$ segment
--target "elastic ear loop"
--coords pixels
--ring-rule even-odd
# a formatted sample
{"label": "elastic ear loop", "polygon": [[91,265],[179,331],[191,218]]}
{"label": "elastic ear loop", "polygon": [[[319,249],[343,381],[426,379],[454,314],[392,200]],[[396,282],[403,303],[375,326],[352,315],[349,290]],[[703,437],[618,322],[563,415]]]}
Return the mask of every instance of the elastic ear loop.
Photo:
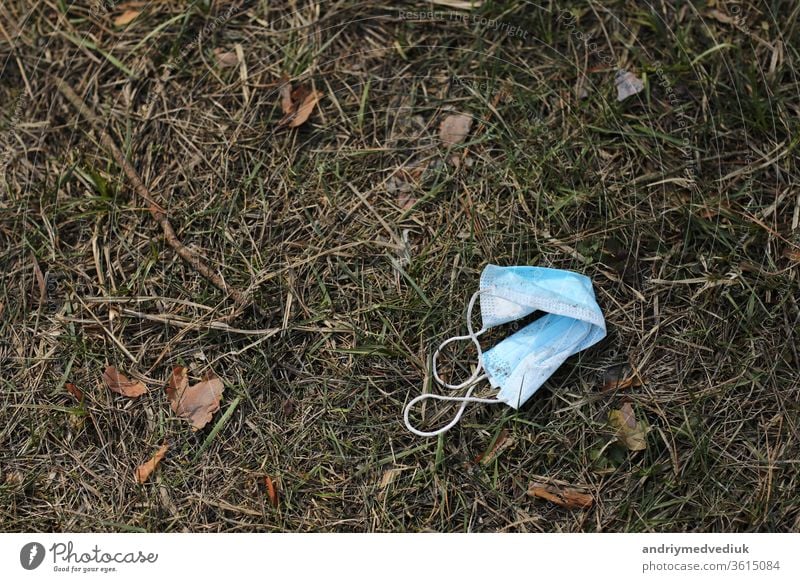
{"label": "elastic ear loop", "polygon": [[[472,313],[475,302],[480,294],[488,290],[478,290],[472,296],[468,304],[467,313],[467,324],[468,334],[461,336],[454,336],[442,342],[433,354],[432,365],[434,377],[439,384],[449,389],[455,390],[463,388],[477,381],[483,366],[483,355],[478,336],[486,332],[487,328],[481,328],[478,332],[474,332],[472,326]],[[450,384],[441,379],[438,373],[438,357],[442,349],[447,345],[453,342],[465,340],[470,339],[476,347],[478,358],[478,364],[472,375],[465,381],[459,384]]]}
{"label": "elastic ear loop", "polygon": [[[435,394],[423,394],[416,397],[409,402],[404,411],[404,422],[407,429],[414,434],[423,437],[436,436],[449,430],[459,422],[465,411],[467,404],[472,403],[476,403],[495,404],[501,402],[495,398],[480,398],[471,396],[472,392],[477,386],[477,381],[487,378],[485,374],[476,379],[476,384],[472,385],[462,397],[456,396],[446,396]],[[415,429],[411,424],[409,418],[411,408],[417,403],[429,398],[446,401],[454,401],[462,403],[453,419],[446,425],[436,430],[427,432]]]}
{"label": "elastic ear loop", "polygon": [[[476,300],[479,295],[488,290],[479,290],[474,293],[469,302],[467,312],[467,322],[468,334],[463,336],[455,336],[441,343],[433,355],[432,364],[434,376],[437,382],[448,389],[459,389],[471,384],[464,396],[446,396],[435,394],[423,394],[416,397],[409,402],[404,411],[404,422],[407,429],[415,435],[425,437],[438,435],[447,431],[457,424],[465,411],[467,404],[472,403],[478,403],[493,404],[501,402],[495,398],[480,398],[470,396],[481,380],[488,378],[486,374],[480,375],[483,365],[483,353],[477,338],[481,334],[485,332],[488,328],[481,328],[478,332],[474,332],[472,326],[472,312]],[[469,379],[457,385],[444,382],[438,374],[437,366],[438,356],[443,347],[452,342],[469,339],[475,344],[478,354],[478,365],[475,371]],[[421,431],[416,429],[411,425],[409,417],[411,408],[417,403],[430,398],[445,401],[453,401],[462,403],[453,419],[445,426],[433,431]]]}

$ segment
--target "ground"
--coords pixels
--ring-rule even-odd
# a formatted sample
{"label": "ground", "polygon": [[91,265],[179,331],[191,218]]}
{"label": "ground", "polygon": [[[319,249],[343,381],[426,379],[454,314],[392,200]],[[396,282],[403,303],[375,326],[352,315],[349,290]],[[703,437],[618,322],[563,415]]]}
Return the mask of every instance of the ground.
{"label": "ground", "polygon": [[[177,0],[135,3],[10,0],[0,6],[0,151],[4,178],[0,195],[0,528],[4,531],[548,531],[797,531],[800,526],[799,326],[800,200],[797,189],[799,4],[792,2],[489,2],[469,10],[428,2]],[[471,405],[460,424],[440,438],[416,438],[402,424],[403,405],[423,391],[439,391],[430,374],[431,352],[445,337],[465,333],[465,307],[485,264],[570,268],[591,277],[609,329],[605,340],[569,360],[523,408]],[[99,136],[55,87],[63,78],[94,111],[168,214],[179,239],[254,303],[237,315],[233,301],[177,255]],[[171,411],[164,389],[173,366],[188,366],[192,382],[211,369],[226,383],[220,412],[199,432]],[[307,122],[297,128],[279,128],[282,74],[323,94]],[[627,404],[646,428],[645,450],[628,450],[608,420]],[[594,500],[589,509],[566,508],[526,493],[536,484],[578,490]],[[109,392],[101,377],[108,364],[145,383],[150,391],[134,400]],[[440,140],[439,123],[455,112],[474,118],[467,140],[449,147]],[[447,351],[442,373],[451,378],[467,377],[475,353]],[[133,473],[165,441],[170,447],[165,459],[142,486]],[[615,78],[621,68],[643,81],[643,90],[618,102]],[[417,423],[433,429],[451,418],[453,407],[429,405]],[[487,334],[486,347],[516,328],[510,325]],[[126,10],[142,11],[127,26],[113,24]],[[81,403],[66,390],[69,383],[85,393]]]}

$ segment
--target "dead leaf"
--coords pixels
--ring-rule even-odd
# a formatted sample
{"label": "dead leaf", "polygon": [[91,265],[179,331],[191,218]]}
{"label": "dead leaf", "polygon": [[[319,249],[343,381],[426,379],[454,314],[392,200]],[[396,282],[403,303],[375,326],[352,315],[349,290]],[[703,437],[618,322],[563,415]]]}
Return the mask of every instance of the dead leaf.
{"label": "dead leaf", "polygon": [[463,142],[469,133],[472,123],[472,117],[464,114],[451,114],[444,118],[439,127],[440,138],[445,145],[450,146],[456,145]]}
{"label": "dead leaf", "polygon": [[273,481],[270,476],[265,476],[264,481],[266,488],[268,497],[272,506],[276,508],[278,507],[278,494],[277,489]]}
{"label": "dead leaf", "polygon": [[295,111],[298,107],[307,97],[311,92],[307,85],[303,84],[292,89],[290,94],[292,102],[292,106],[291,111]]}
{"label": "dead leaf", "polygon": [[787,248],[783,251],[783,255],[790,260],[796,262],[800,262],[800,250],[796,249]]}
{"label": "dead leaf", "polygon": [[644,83],[632,73],[628,72],[624,68],[617,71],[615,78],[615,84],[618,92],[617,99],[620,102],[631,96],[640,93],[644,88]]}
{"label": "dead leaf", "polygon": [[109,389],[117,393],[130,398],[135,398],[145,394],[148,390],[147,386],[139,381],[134,381],[129,379],[118,371],[114,366],[109,366],[104,370],[103,378]]}
{"label": "dead leaf", "polygon": [[164,457],[169,447],[167,443],[164,443],[150,459],[136,469],[135,476],[136,482],[139,484],[143,484],[153,472]]}
{"label": "dead leaf", "polygon": [[401,474],[405,467],[395,467],[385,471],[380,482],[379,487],[380,490],[384,490],[393,483],[397,476]]}
{"label": "dead leaf", "polygon": [[65,385],[66,390],[80,402],[82,402],[84,398],[83,392],[77,387],[73,383],[67,382]]}
{"label": "dead leaf", "polygon": [[173,410],[178,416],[189,420],[195,430],[202,429],[220,408],[220,399],[224,389],[224,383],[212,372],[207,373],[203,381],[191,386],[189,384],[186,367],[175,366],[166,389],[167,395]]}
{"label": "dead leaf", "polygon": [[588,509],[592,507],[593,503],[592,495],[584,493],[572,488],[560,488],[550,485],[531,485],[527,493],[530,496],[544,499],[563,507],[570,509]]}
{"label": "dead leaf", "polygon": [[623,379],[620,379],[606,383],[603,388],[604,391],[611,390],[621,390],[634,387],[638,387],[642,386],[642,381],[638,376],[634,375]]}
{"label": "dead leaf", "polygon": [[279,94],[281,101],[281,108],[284,115],[288,115],[294,112],[294,105],[292,99],[292,86],[287,76],[283,75],[282,78],[282,83],[279,88]]}
{"label": "dead leaf", "polygon": [[289,123],[289,127],[295,128],[301,125],[307,121],[316,105],[321,98],[321,94],[312,90],[303,100],[299,106],[296,115]]}
{"label": "dead leaf", "polygon": [[214,52],[217,62],[220,67],[233,67],[238,65],[239,61],[238,57],[235,51],[227,51],[223,49],[219,48],[215,48]]}
{"label": "dead leaf", "polygon": [[8,485],[14,488],[18,488],[22,485],[24,481],[24,477],[22,473],[15,470],[11,470],[6,472],[3,480],[4,484]]}
{"label": "dead leaf", "polygon": [[396,196],[396,203],[399,208],[405,211],[410,210],[419,200],[411,194],[413,190],[420,187],[427,169],[431,165],[429,161],[422,161],[414,160],[409,163],[397,169],[386,181],[386,191]]}
{"label": "dead leaf", "polygon": [[637,422],[631,404],[626,402],[620,410],[614,410],[609,413],[608,421],[616,431],[618,441],[630,451],[638,451],[646,449],[646,436],[649,431],[649,426],[645,420]]}
{"label": "dead leaf", "polygon": [[182,366],[175,366],[173,370],[166,389],[167,396],[174,410],[176,405],[172,404],[179,399],[188,386],[188,380],[187,369]]}
{"label": "dead leaf", "polygon": [[603,375],[603,384],[600,391],[605,392],[613,390],[621,390],[634,387],[640,387],[643,383],[641,377],[626,364],[620,364],[609,367]]}
{"label": "dead leaf", "polygon": [[400,192],[397,197],[397,203],[398,207],[404,211],[407,211],[414,207],[414,206],[418,201],[418,199],[410,195],[406,192]]}
{"label": "dead leaf", "polygon": [[114,26],[119,27],[123,27],[127,25],[137,18],[142,12],[138,10],[128,9],[114,19]]}
{"label": "dead leaf", "polygon": [[279,88],[279,94],[281,101],[281,106],[284,116],[277,124],[278,128],[286,127],[295,128],[305,123],[309,118],[315,107],[323,95],[315,90],[310,89],[305,85],[301,85],[293,89],[291,84],[285,76],[282,77],[283,83]]}

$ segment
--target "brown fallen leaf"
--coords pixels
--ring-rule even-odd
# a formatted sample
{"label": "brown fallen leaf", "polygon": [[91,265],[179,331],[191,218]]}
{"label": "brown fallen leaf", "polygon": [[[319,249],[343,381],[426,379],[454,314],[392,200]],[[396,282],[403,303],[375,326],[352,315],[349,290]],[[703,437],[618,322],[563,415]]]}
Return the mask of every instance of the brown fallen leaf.
{"label": "brown fallen leaf", "polygon": [[402,473],[405,468],[403,467],[395,467],[385,471],[381,479],[379,486],[379,490],[384,490],[395,481],[396,477]]}
{"label": "brown fallen leaf", "polygon": [[110,390],[117,393],[130,398],[136,398],[146,393],[149,389],[142,382],[130,380],[126,376],[122,374],[113,366],[109,366],[104,370],[103,379]]}
{"label": "brown fallen leaf", "polygon": [[643,383],[641,377],[626,364],[622,364],[612,366],[605,371],[603,375],[603,384],[600,391],[605,392],[613,390],[621,390],[634,387],[640,387]]}
{"label": "brown fallen leaf", "polygon": [[419,200],[411,193],[416,189],[420,187],[424,179],[425,173],[430,166],[436,166],[436,161],[432,164],[426,160],[414,160],[409,163],[396,169],[393,175],[390,176],[386,182],[386,189],[388,193],[396,196],[396,203],[399,208],[405,211],[411,209]]}
{"label": "brown fallen leaf", "polygon": [[65,385],[65,389],[74,397],[80,402],[82,402],[84,398],[83,392],[76,386],[72,383],[68,382]]}
{"label": "brown fallen leaf", "polygon": [[614,410],[609,413],[608,419],[611,426],[615,428],[618,441],[629,450],[634,451],[646,450],[646,436],[649,431],[649,426],[645,420],[637,422],[635,416],[633,409],[630,403],[626,402],[620,410]]}
{"label": "brown fallen leaf", "polygon": [[273,481],[270,476],[265,476],[264,481],[267,493],[267,495],[272,506],[276,508],[278,507],[278,494],[277,489]]}
{"label": "brown fallen leaf", "polygon": [[279,94],[282,112],[286,115],[293,113],[294,109],[294,105],[292,99],[292,85],[288,77],[284,74],[281,78],[281,84],[279,87]]}
{"label": "brown fallen leaf", "polygon": [[404,211],[407,211],[414,207],[414,206],[418,201],[418,199],[410,195],[406,192],[401,192],[397,195],[397,199],[396,203],[399,208]]}
{"label": "brown fallen leaf", "polygon": [[282,82],[279,88],[279,94],[281,102],[281,108],[284,114],[277,124],[278,128],[286,127],[295,128],[300,126],[308,120],[314,108],[322,97],[322,94],[314,90],[309,89],[306,85],[301,85],[293,89],[289,80],[283,75]]}
{"label": "brown fallen leaf", "polygon": [[603,388],[604,391],[611,390],[621,390],[634,387],[640,387],[642,383],[641,379],[637,376],[633,375],[623,379],[620,379],[606,383]]}
{"label": "brown fallen leaf", "polygon": [[220,67],[233,67],[238,65],[239,61],[238,57],[235,51],[227,51],[221,48],[215,48],[213,52]]}
{"label": "brown fallen leaf", "polygon": [[175,366],[166,389],[167,395],[173,410],[178,416],[189,420],[195,430],[202,429],[220,408],[220,399],[224,389],[224,383],[212,372],[208,372],[203,381],[191,386],[189,384],[186,367]]}
{"label": "brown fallen leaf", "polygon": [[137,18],[141,13],[141,11],[132,9],[128,9],[114,19],[114,26],[119,27],[123,27],[127,25]]}
{"label": "brown fallen leaf", "polygon": [[451,114],[444,118],[439,127],[440,138],[445,145],[450,146],[456,145],[463,142],[466,138],[470,131],[472,123],[472,117],[464,114]]}
{"label": "brown fallen leaf", "polygon": [[142,484],[146,481],[156,468],[157,466],[165,456],[168,449],[168,444],[164,443],[148,461],[137,467],[135,474],[135,479],[138,484]]}
{"label": "brown fallen leaf", "polygon": [[593,504],[593,499],[591,495],[584,493],[572,488],[560,488],[550,485],[531,485],[527,493],[530,496],[544,499],[563,507],[570,509],[589,509]]}
{"label": "brown fallen leaf", "polygon": [[182,366],[174,366],[166,390],[167,396],[174,411],[176,406],[173,403],[179,399],[188,386],[188,380],[187,369]]}
{"label": "brown fallen leaf", "polygon": [[4,484],[14,488],[18,488],[22,485],[24,481],[24,477],[22,473],[18,471],[14,470],[8,470],[4,475],[2,480]]}
{"label": "brown fallen leaf", "polygon": [[796,262],[800,262],[800,250],[787,248],[783,251],[783,255],[790,260]]}
{"label": "brown fallen leaf", "polygon": [[321,97],[321,94],[313,90],[301,101],[294,118],[289,122],[288,126],[292,128],[298,127],[307,121]]}
{"label": "brown fallen leaf", "polygon": [[293,88],[290,94],[292,102],[292,106],[291,111],[295,111],[299,105],[303,102],[310,93],[310,90],[306,84],[302,84],[298,86]]}

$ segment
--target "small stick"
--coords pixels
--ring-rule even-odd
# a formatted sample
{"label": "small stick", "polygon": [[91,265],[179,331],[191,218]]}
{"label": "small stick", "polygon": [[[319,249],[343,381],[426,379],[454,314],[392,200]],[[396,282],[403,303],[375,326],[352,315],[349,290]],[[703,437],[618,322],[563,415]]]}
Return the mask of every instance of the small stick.
{"label": "small stick", "polygon": [[64,96],[95,129],[99,134],[101,142],[110,152],[118,165],[122,168],[139,196],[148,203],[151,215],[156,222],[160,224],[167,242],[178,254],[187,263],[220,290],[229,294],[240,309],[249,304],[248,298],[239,290],[226,284],[219,275],[210,268],[192,251],[179,240],[168,218],[165,210],[158,203],[144,184],[137,172],[130,164],[109,134],[104,130],[98,117],[64,80],[57,79],[57,88]]}

